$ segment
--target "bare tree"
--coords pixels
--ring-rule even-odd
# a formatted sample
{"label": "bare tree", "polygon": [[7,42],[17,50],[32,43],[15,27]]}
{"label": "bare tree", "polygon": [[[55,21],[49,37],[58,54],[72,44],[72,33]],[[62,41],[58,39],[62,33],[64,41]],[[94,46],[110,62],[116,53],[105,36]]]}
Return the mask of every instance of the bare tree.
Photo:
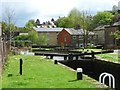
{"label": "bare tree", "polygon": [[85,49],[87,47],[88,39],[90,33],[88,33],[92,30],[90,30],[92,17],[90,13],[91,12],[86,11],[82,11],[81,16],[81,26],[83,29],[83,45]]}
{"label": "bare tree", "polygon": [[11,32],[13,28],[14,24],[14,17],[15,15],[14,10],[9,7],[6,7],[4,12],[4,16],[3,16],[6,23],[7,23],[8,27],[7,26],[8,31],[8,35],[7,36],[9,41],[10,47],[11,50],[11,43],[12,33]]}

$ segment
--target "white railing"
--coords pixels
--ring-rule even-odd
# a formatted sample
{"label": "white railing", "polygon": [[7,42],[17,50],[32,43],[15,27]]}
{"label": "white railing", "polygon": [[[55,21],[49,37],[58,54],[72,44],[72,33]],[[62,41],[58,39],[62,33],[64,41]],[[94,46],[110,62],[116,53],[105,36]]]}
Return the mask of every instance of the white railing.
{"label": "white railing", "polygon": [[[105,79],[106,77],[109,77],[109,86],[110,88],[115,88],[115,79],[113,75],[105,72],[103,73],[99,76],[99,81],[101,84],[105,84]],[[112,83],[112,81],[114,82]],[[102,78],[103,77],[103,78]],[[112,84],[113,84],[113,85]]]}

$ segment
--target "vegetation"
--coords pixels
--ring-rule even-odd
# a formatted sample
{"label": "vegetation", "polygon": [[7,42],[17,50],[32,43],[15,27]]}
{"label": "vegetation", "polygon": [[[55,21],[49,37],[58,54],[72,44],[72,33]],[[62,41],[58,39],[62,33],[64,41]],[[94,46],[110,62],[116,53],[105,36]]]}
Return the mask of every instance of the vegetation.
{"label": "vegetation", "polygon": [[23,46],[23,47],[27,45],[24,43],[29,43],[29,47],[31,43],[32,44],[43,45],[46,45],[47,41],[46,40],[46,36],[45,35],[39,36],[38,33],[32,30],[28,32],[28,35],[20,35],[15,37],[14,40],[16,44],[16,45]]}
{"label": "vegetation", "polygon": [[120,31],[118,30],[117,29],[114,33],[112,32],[111,34],[114,38],[119,39],[120,39]]}
{"label": "vegetation", "polygon": [[79,28],[87,29],[87,28],[89,25],[88,24],[91,17],[90,16],[88,12],[87,11],[85,12],[86,11],[81,12],[75,8],[73,8],[69,13],[67,17],[62,17],[57,20],[56,23],[58,27],[70,28],[81,29]]}
{"label": "vegetation", "polygon": [[[120,62],[118,53],[110,53],[102,54],[103,53],[95,55],[99,58],[103,59],[107,61],[114,62]],[[85,51],[90,52],[92,51],[97,52],[101,52],[105,50],[99,49],[87,49],[81,50],[83,49],[77,49],[77,51],[83,51],[87,52]]]}
{"label": "vegetation", "polygon": [[35,20],[32,19],[30,20],[26,23],[24,28],[28,31],[30,31],[34,29],[32,28],[37,26],[37,25],[35,21]]}
{"label": "vegetation", "polygon": [[[67,68],[60,65],[57,65],[53,64],[53,61],[48,60],[43,57],[35,56],[24,56],[19,55],[15,56],[10,56],[8,61],[7,62],[5,69],[3,73],[2,82],[2,87],[5,88],[96,88],[101,87],[98,82],[84,75],[83,78],[83,80],[76,80],[76,72],[72,71],[71,71]],[[22,58],[24,60],[23,63],[23,75],[19,75],[19,59]],[[93,81],[95,82],[92,82]],[[96,83],[98,84],[95,84]]]}
{"label": "vegetation", "polygon": [[113,21],[112,22],[113,18],[113,14],[110,12],[99,12],[93,17],[93,21],[92,22],[94,26],[93,25],[93,29],[97,27],[97,26],[104,25],[110,25]]}
{"label": "vegetation", "polygon": [[118,54],[116,53],[110,53],[108,54],[102,54],[96,55],[100,58],[108,61],[115,62],[120,62],[119,57],[118,59]]}

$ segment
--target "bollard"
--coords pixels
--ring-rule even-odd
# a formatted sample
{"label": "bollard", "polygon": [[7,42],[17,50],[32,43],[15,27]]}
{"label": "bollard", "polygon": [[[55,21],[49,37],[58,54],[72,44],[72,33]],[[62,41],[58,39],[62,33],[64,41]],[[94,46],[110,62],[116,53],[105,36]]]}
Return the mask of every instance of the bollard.
{"label": "bollard", "polygon": [[67,60],[67,56],[64,56],[64,60]]}
{"label": "bollard", "polygon": [[95,51],[91,51],[92,55],[92,59],[93,61],[95,57],[94,52]]}
{"label": "bollard", "polygon": [[54,64],[57,64],[57,60],[54,60]]}
{"label": "bollard", "polygon": [[20,59],[20,75],[22,75],[22,67],[23,61],[24,60]]}
{"label": "bollard", "polygon": [[73,60],[73,54],[69,54],[68,59],[69,60]]}
{"label": "bollard", "polygon": [[76,56],[76,60],[78,60],[79,56]]}
{"label": "bollard", "polygon": [[77,80],[82,80],[83,78],[82,74],[83,70],[82,68],[77,68]]}
{"label": "bollard", "polygon": [[53,59],[53,55],[52,56],[51,54],[50,59]]}

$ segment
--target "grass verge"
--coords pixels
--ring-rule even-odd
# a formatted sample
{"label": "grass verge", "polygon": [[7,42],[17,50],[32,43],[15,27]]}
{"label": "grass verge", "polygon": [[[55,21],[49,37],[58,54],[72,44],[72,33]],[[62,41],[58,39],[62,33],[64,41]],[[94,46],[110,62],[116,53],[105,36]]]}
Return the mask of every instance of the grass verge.
{"label": "grass verge", "polygon": [[[5,67],[5,69],[2,76],[2,88],[98,88],[98,86],[92,82],[89,78],[85,76],[83,78],[85,79],[81,80],[76,80],[76,72],[74,72],[60,65],[56,65],[52,63],[54,62],[47,59],[42,58],[44,57],[34,56],[24,56],[18,55],[16,56],[10,56]],[[19,75],[19,59],[22,58],[24,60],[23,65],[23,75]]]}

